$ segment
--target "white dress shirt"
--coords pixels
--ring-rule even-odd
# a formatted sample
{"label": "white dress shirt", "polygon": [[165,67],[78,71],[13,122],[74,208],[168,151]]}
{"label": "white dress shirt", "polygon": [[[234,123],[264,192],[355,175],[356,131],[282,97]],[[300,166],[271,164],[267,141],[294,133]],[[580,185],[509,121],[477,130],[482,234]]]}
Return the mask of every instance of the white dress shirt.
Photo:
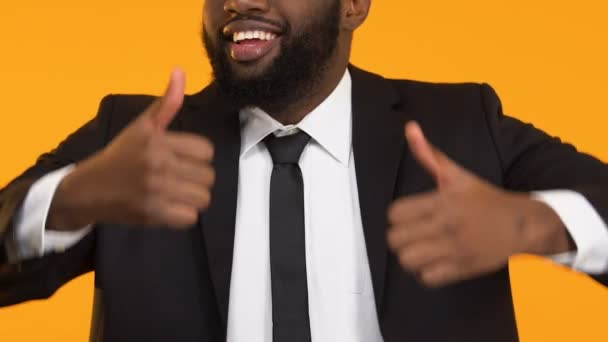
{"label": "white dress shirt", "polygon": [[382,341],[379,328],[361,219],[352,147],[351,110],[351,77],[347,74],[331,96],[295,126],[284,126],[259,109],[253,108],[241,111],[242,139],[240,158],[235,240],[228,317],[228,342],[272,342],[272,308],[269,251],[269,190],[273,162],[262,140],[273,132],[278,135],[289,134],[299,129],[311,136],[311,141],[304,149],[299,164],[303,175],[307,274],[309,309],[312,341],[354,341],[369,342]]}
{"label": "white dress shirt", "polygon": [[[351,78],[347,71],[338,86],[327,99],[295,126],[284,126],[258,108],[249,108],[241,111],[241,144],[235,239],[230,293],[227,341],[232,342],[272,342],[272,308],[270,282],[269,243],[269,195],[272,160],[262,140],[268,134],[289,134],[299,129],[311,136],[311,141],[304,150],[300,162],[304,184],[306,255],[309,299],[309,314],[313,342],[336,341],[382,342],[379,328],[361,218],[352,144]],[[577,252],[551,256],[554,261],[566,264],[587,273],[600,273],[608,270],[608,228],[593,207],[581,194],[567,190],[535,192],[532,197],[548,204],[561,218],[577,246]],[[70,234],[44,230],[46,217],[56,188],[60,182],[74,167],[69,166],[44,176],[32,186],[15,220],[15,228],[18,251],[17,260],[38,257],[51,252],[60,252],[76,243],[91,230],[91,226]]]}

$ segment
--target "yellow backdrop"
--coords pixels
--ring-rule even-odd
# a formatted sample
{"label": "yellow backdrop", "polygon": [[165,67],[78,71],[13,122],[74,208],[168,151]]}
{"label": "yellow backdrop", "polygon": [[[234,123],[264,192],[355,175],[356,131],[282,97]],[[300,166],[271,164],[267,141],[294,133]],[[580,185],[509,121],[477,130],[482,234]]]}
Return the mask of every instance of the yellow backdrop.
{"label": "yellow backdrop", "polygon": [[[371,16],[356,38],[353,60],[355,64],[388,76],[436,81],[487,81],[494,86],[502,97],[506,111],[576,144],[581,149],[608,160],[608,149],[604,139],[608,70],[605,65],[608,55],[605,38],[608,34],[608,3],[601,0],[457,0],[383,0],[374,2]],[[198,91],[209,79],[209,69],[199,40],[202,0],[116,0],[94,1],[70,0],[5,2],[0,13],[0,73],[2,77],[0,114],[0,184],[4,184],[33,162],[38,154],[53,147],[64,137],[94,115],[100,98],[107,93],[160,93],[173,66],[183,65],[189,77],[189,92]],[[511,261],[516,309],[522,341],[607,341],[608,291],[584,276],[536,258],[520,257]],[[0,310],[0,341],[86,341],[92,304],[92,275],[86,275],[66,286],[51,299]]]}

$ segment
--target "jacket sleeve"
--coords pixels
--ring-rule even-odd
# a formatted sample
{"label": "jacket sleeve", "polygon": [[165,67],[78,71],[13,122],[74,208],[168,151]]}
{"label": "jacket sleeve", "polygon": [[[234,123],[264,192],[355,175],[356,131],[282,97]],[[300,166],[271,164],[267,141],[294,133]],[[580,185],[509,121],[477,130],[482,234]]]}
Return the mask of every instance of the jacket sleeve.
{"label": "jacket sleeve", "polygon": [[[480,87],[482,106],[485,112],[485,118],[501,164],[505,188],[516,191],[538,191],[560,189],[573,190],[583,195],[591,204],[604,222],[608,222],[608,165],[590,155],[580,152],[570,144],[564,143],[558,138],[550,136],[532,125],[504,115],[499,98],[491,87],[485,84]],[[603,284],[608,285],[606,275],[593,276]]]}
{"label": "jacket sleeve", "polygon": [[113,109],[113,96],[108,96],[102,100],[98,113],[94,118],[68,137],[54,150],[39,157],[35,164],[0,191],[0,307],[34,299],[47,298],[65,283],[77,276],[93,269],[93,251],[95,235],[95,230],[77,244],[63,253],[51,254],[41,258],[23,261],[16,263],[9,263],[7,256],[9,248],[14,244],[13,237],[13,221],[31,186],[44,175],[68,165],[76,163],[89,157],[104,147],[109,139],[111,124],[110,120]]}

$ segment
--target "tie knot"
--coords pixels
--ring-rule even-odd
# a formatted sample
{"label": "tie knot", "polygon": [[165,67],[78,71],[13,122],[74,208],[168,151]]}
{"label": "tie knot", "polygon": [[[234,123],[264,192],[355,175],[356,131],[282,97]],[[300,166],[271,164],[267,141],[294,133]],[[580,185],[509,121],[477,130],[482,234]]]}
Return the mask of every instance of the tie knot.
{"label": "tie knot", "polygon": [[309,135],[302,131],[298,131],[300,132],[282,137],[277,137],[273,134],[269,134],[264,140],[265,143],[275,165],[280,164],[297,164],[304,149],[310,139]]}

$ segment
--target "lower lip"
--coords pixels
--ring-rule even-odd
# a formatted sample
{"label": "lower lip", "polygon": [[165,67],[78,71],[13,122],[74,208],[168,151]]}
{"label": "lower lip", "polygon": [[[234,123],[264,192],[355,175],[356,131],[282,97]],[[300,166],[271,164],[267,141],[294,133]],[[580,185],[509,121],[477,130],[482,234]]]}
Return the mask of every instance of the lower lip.
{"label": "lower lip", "polygon": [[230,54],[233,59],[239,62],[251,62],[256,61],[262,58],[268,54],[277,44],[280,38],[276,38],[268,41],[264,40],[246,40],[239,43],[230,43]]}

